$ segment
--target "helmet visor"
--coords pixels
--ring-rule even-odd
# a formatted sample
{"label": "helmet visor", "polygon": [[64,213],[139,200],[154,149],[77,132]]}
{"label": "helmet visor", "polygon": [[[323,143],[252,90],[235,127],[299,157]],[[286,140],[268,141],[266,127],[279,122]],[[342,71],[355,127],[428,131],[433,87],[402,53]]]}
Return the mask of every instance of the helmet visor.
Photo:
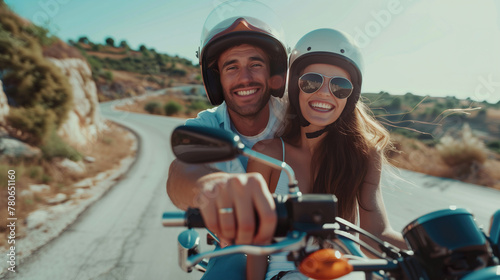
{"label": "helmet visor", "polygon": [[268,33],[280,41],[284,42],[284,32],[278,17],[269,7],[256,1],[242,1],[228,1],[221,4],[215,8],[209,15],[206,20],[202,30],[200,47],[202,48],[217,35],[231,26],[237,18],[243,18],[250,24],[255,27]]}

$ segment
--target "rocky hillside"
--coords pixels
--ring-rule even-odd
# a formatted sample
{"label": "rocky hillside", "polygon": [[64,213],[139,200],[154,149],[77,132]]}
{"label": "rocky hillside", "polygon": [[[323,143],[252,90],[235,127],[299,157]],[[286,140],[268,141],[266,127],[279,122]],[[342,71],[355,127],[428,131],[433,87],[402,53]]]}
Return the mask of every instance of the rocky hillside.
{"label": "rocky hillside", "polygon": [[0,125],[5,125],[6,117],[9,113],[9,108],[6,95],[5,94],[3,90],[3,84],[1,80],[0,81]]}
{"label": "rocky hillside", "polygon": [[70,40],[68,44],[79,50],[89,63],[91,67],[93,78],[96,82],[100,100],[106,100],[141,95],[147,90],[154,90],[181,84],[201,84],[201,79],[199,67],[192,64],[189,60],[176,56],[172,56],[158,52],[154,49],[142,45],[136,50],[132,49],[125,40],[116,45],[112,38],[108,37],[103,44],[91,41],[86,37],[81,37],[76,41]]}
{"label": "rocky hillside", "polygon": [[[84,58],[77,50],[67,45],[58,39],[47,35],[47,31],[20,18],[8,9],[4,4],[0,2],[0,81],[3,86],[0,89],[0,119],[4,133],[16,139],[34,146],[42,147],[58,137],[74,147],[83,146],[95,141],[98,134],[105,126],[100,116],[99,111],[96,85],[92,78],[90,66]],[[57,57],[49,54],[57,49]]]}
{"label": "rocky hillside", "polygon": [[96,85],[92,78],[92,74],[89,66],[84,60],[76,58],[59,59],[47,58],[59,68],[68,79],[72,89],[73,97],[73,105],[68,113],[67,119],[59,128],[58,133],[63,139],[67,139],[72,146],[84,146],[96,140],[98,133],[104,129],[105,125],[99,112],[97,90]]}

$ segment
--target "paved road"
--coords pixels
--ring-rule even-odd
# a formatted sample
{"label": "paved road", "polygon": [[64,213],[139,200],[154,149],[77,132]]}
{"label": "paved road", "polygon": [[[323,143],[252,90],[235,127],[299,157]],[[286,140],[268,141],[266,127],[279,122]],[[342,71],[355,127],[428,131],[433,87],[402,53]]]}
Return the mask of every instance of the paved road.
{"label": "paved road", "polygon": [[165,228],[161,224],[161,215],[163,211],[174,211],[175,207],[168,200],[165,189],[168,167],[173,158],[169,143],[171,130],[184,121],[179,119],[112,111],[109,104],[101,104],[101,111],[106,118],[124,124],[132,129],[139,135],[140,143],[137,161],[127,175],[95,204],[84,212],[75,223],[68,228],[62,235],[39,250],[18,266],[18,274],[8,274],[9,279],[81,279],[200,279],[201,273],[184,274],[177,266],[176,236],[182,230]]}
{"label": "paved road", "polygon": [[496,210],[500,209],[500,191],[493,189],[465,183],[458,181],[445,178],[438,178],[419,173],[403,170],[397,170],[394,172],[385,172],[382,180],[383,188],[384,198],[389,217],[394,228],[399,231],[410,222],[415,219],[432,211],[445,209],[451,206],[468,209],[475,216],[477,225],[482,226],[487,230],[489,226],[491,216]]}
{"label": "paved road", "polygon": [[[189,279],[198,279],[202,276],[197,271],[187,275],[177,267],[176,238],[181,229],[170,229],[161,227],[161,215],[163,211],[172,211],[176,209],[168,199],[165,192],[166,171],[173,158],[169,144],[171,130],[184,121],[179,119],[111,111],[109,102],[101,105],[101,111],[106,118],[130,127],[138,134],[141,141],[138,160],[127,175],[100,200],[82,214],[80,218],[59,237],[42,248],[18,267],[18,272],[15,276],[19,279]],[[400,230],[413,219],[429,212],[453,205],[470,209],[476,216],[479,224],[487,224],[491,215],[500,205],[500,192],[447,179],[441,179],[401,170],[398,178],[384,176],[384,195],[391,222],[396,230]]]}

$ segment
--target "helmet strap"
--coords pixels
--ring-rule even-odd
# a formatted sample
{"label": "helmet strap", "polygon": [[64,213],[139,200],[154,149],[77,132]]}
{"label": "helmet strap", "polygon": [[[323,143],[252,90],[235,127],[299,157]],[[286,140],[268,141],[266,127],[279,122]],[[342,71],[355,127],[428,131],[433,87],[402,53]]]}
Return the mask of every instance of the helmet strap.
{"label": "helmet strap", "polygon": [[[306,137],[309,139],[316,138],[320,136],[325,132],[327,131],[327,128],[331,125],[329,125],[324,128],[315,132],[310,133],[306,133]],[[301,126],[302,127],[306,127],[310,125],[310,122],[305,119],[301,113],[299,113],[299,122]]]}
{"label": "helmet strap", "polygon": [[326,127],[320,130],[310,133],[306,133],[306,137],[309,139],[311,139],[316,138],[320,136],[325,132],[326,132],[329,126]]}

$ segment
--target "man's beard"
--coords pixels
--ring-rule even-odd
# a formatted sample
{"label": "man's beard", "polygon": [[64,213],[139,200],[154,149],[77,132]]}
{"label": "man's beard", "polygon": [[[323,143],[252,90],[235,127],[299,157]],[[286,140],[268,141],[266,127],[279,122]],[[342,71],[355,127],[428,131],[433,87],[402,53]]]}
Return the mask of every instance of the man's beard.
{"label": "man's beard", "polygon": [[226,106],[232,111],[242,117],[253,117],[263,110],[269,101],[270,97],[270,92],[269,88],[260,83],[252,82],[247,85],[240,84],[234,87],[227,93],[226,91],[226,96],[230,94],[232,95],[236,91],[241,88],[256,86],[260,87],[263,91],[263,93],[259,93],[260,95],[257,102],[256,102],[251,105],[247,105],[242,107],[237,105],[232,98],[225,98]]}

